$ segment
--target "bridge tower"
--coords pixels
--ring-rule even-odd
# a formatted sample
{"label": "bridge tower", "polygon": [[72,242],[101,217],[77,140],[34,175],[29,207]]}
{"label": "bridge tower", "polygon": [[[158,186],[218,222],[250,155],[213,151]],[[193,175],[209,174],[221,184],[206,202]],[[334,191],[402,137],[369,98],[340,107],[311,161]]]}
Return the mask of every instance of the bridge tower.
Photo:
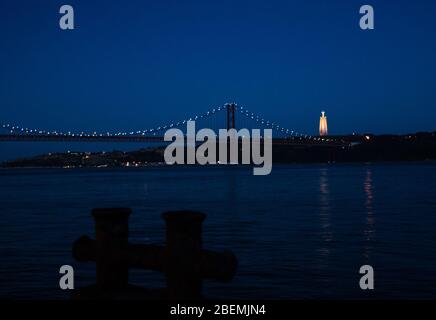
{"label": "bridge tower", "polygon": [[236,104],[232,103],[230,104],[226,104],[227,114],[227,130],[232,129],[232,128],[235,129],[235,116]]}

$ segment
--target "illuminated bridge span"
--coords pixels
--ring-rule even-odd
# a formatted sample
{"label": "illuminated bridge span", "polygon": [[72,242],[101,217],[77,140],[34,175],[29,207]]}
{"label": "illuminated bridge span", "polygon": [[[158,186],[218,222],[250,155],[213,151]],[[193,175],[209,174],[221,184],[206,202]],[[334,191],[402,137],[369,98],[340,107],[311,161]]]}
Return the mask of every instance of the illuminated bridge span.
{"label": "illuminated bridge span", "polygon": [[284,144],[340,146],[345,145],[344,141],[333,138],[323,137],[316,137],[300,133],[265,119],[243,107],[240,107],[233,103],[229,103],[221,107],[214,108],[206,112],[187,119],[170,123],[152,128],[132,131],[110,132],[85,132],[81,131],[77,132],[69,131],[51,130],[25,127],[18,125],[7,123],[1,125],[0,141],[61,141],[84,142],[136,142],[163,143],[165,131],[172,128],[177,128],[186,131],[186,125],[188,121],[196,121],[196,131],[202,128],[208,128],[212,129],[216,132],[225,125],[227,129],[236,128],[236,114],[240,113],[242,116],[238,123],[238,128],[257,129],[272,129],[273,135],[273,144]]}

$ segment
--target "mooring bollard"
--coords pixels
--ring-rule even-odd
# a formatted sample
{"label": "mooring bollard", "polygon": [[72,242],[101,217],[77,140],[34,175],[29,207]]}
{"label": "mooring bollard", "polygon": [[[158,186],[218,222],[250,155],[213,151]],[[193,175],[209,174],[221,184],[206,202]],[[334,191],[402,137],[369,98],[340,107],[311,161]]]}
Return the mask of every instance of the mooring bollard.
{"label": "mooring bollard", "polygon": [[107,289],[119,289],[128,286],[128,266],[117,259],[117,253],[122,252],[127,249],[128,239],[128,219],[132,209],[126,208],[113,208],[111,209],[93,209],[92,212],[95,222],[95,228],[96,240],[95,244],[96,254],[95,260],[96,264],[97,285],[102,288]]}
{"label": "mooring bollard", "polygon": [[197,212],[187,211],[175,211],[162,214],[163,219],[166,221],[166,236],[165,259],[166,259],[165,270],[168,294],[169,298],[195,298],[201,296],[202,283],[201,266],[202,242],[202,224],[205,218],[205,214]]}
{"label": "mooring bollard", "polygon": [[230,281],[236,273],[237,265],[237,259],[231,251],[218,252],[202,249],[202,224],[206,216],[202,213],[190,211],[181,211],[167,212],[161,215],[166,223],[166,246],[139,244],[128,244],[128,217],[132,210],[125,208],[116,208],[114,209],[93,209],[92,214],[95,221],[96,241],[84,235],[73,243],[73,257],[79,261],[96,261],[97,287],[104,292],[128,289],[128,268],[138,268],[165,272],[167,287],[165,296],[170,299],[180,298],[184,299],[201,298],[202,284],[204,278],[214,279],[223,282]]}

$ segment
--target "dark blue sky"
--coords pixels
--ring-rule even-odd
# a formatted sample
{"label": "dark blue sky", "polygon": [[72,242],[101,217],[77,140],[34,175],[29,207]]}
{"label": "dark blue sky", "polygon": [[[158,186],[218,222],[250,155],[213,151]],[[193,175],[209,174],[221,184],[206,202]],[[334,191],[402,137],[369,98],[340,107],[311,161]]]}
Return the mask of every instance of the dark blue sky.
{"label": "dark blue sky", "polygon": [[[331,134],[358,132],[404,133],[422,130],[436,130],[436,43],[436,1],[429,1],[273,1],[65,1],[27,1],[1,0],[0,5],[1,60],[0,79],[0,120],[35,127],[63,130],[137,130],[184,118],[230,101],[246,106],[267,118],[304,133],[317,134],[319,111],[326,109]],[[59,6],[70,3],[75,9],[76,30],[63,32],[58,26]],[[362,4],[374,5],[376,31],[362,31],[359,27],[359,9]]]}

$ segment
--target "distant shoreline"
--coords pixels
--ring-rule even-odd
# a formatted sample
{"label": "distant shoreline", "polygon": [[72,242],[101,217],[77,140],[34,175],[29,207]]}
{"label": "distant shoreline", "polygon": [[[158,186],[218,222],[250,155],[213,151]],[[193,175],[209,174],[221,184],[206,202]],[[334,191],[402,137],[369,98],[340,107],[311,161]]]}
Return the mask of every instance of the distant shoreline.
{"label": "distant shoreline", "polygon": [[[345,147],[341,146],[322,147],[314,145],[273,145],[272,152],[272,159],[274,164],[334,163],[368,163],[391,162],[413,162],[436,161],[436,132],[426,132],[399,136],[391,135],[357,135],[336,137],[349,144]],[[165,146],[149,148],[126,152],[122,151],[100,152],[85,152],[71,151],[63,153],[52,153],[9,161],[0,163],[0,168],[55,168],[59,169],[84,168],[110,168],[167,166],[164,159]]]}
{"label": "distant shoreline", "polygon": [[[109,167],[111,166],[103,167],[55,167],[57,166],[50,167],[38,166],[14,167],[0,166],[0,170],[16,170],[39,169],[45,169],[49,170],[53,169],[60,170],[95,169],[99,170],[118,169],[134,170],[139,169],[145,168],[160,167],[160,168],[164,167],[168,168],[181,167],[189,168],[196,167],[204,167],[208,168],[223,167],[252,167],[252,165],[246,165],[240,164],[236,165],[224,164],[219,165],[211,164],[202,165],[196,164],[190,165],[186,164],[182,165],[152,164],[151,164],[149,165],[134,167]],[[387,164],[385,165],[393,164],[391,165],[400,164],[432,164],[436,165],[436,159],[426,159],[422,160],[398,160],[394,161],[388,160],[384,160],[368,162],[367,161],[355,162],[331,162],[327,163],[323,162],[310,162],[304,163],[300,162],[286,163],[275,163],[275,165],[283,166],[304,165],[370,165]]]}

